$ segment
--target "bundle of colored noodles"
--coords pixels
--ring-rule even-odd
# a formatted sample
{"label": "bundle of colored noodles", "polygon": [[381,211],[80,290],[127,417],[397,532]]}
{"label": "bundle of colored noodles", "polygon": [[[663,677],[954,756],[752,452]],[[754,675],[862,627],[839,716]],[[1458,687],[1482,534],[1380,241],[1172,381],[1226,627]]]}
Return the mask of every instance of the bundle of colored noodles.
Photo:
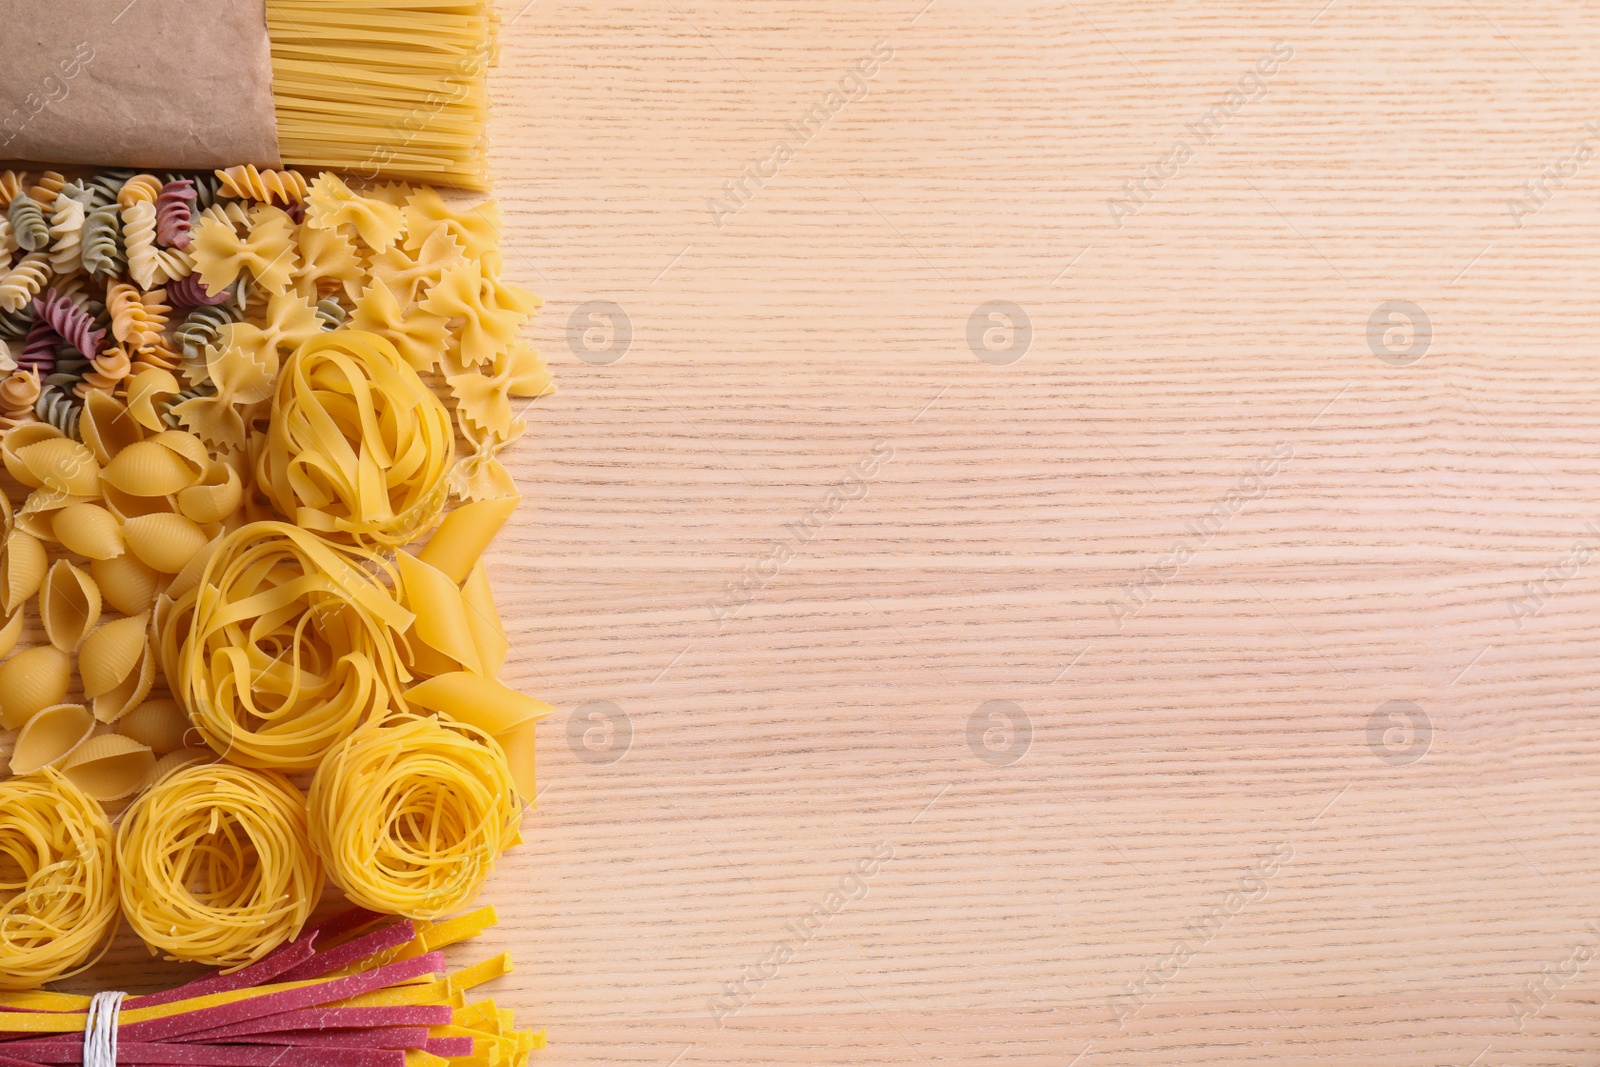
{"label": "bundle of colored noodles", "polygon": [[[465,991],[511,971],[508,953],[451,972],[445,965],[443,947],[475,936],[496,922],[492,908],[482,908],[447,921],[385,921],[381,915],[357,908],[336,916],[249,966],[230,973],[216,972],[166,992],[126,998],[117,1014],[115,1050],[117,1064],[208,1067],[525,1067],[530,1050],[544,1047],[544,1033],[514,1029],[510,1010],[497,1008],[492,1000],[466,1001]],[[42,991],[0,994],[0,1067],[42,1067],[82,1063],[91,997]]]}

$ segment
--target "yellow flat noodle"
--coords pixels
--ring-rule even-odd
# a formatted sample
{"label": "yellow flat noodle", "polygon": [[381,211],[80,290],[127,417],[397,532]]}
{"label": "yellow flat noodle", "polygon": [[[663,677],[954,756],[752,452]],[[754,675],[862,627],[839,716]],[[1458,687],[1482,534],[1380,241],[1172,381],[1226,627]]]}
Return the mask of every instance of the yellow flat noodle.
{"label": "yellow flat noodle", "polygon": [[252,962],[299,933],[314,905],[322,879],[322,868],[307,839],[304,800],[282,775],[219,764],[194,765],[174,772],[148,789],[127,811],[116,839],[123,911],[136,933],[154,950],[171,957],[232,969]]}
{"label": "yellow flat noodle", "polygon": [[115,722],[137,706],[148,694],[154,682],[155,659],[146,628],[151,613],[147,612],[106,623],[89,636],[79,653],[79,669],[85,696],[93,702],[94,715],[100,722]]}
{"label": "yellow flat noodle", "polygon": [[6,873],[0,879],[0,989],[27,990],[78,972],[98,958],[109,944],[118,923],[116,875],[112,862],[112,829],[101,807],[57,771],[48,768],[0,783],[0,853]]}
{"label": "yellow flat noodle", "polygon": [[342,976],[422,955],[477,936],[499,922],[493,906],[483,906],[465,914],[439,922],[416,920],[416,935],[412,941],[383,951],[368,959],[333,973]]}
{"label": "yellow flat noodle", "polygon": [[457,1008],[465,1005],[464,995],[451,987],[447,980],[440,979],[429,983],[391,987],[345,999],[329,1006],[344,1007],[382,1007],[445,1003]]}
{"label": "yellow flat noodle", "polygon": [[405,692],[407,701],[418,707],[446,713],[459,722],[467,723],[491,735],[499,735],[527,721],[541,718],[555,711],[553,706],[512,689],[495,680],[464,671],[429,678]]}
{"label": "yellow flat noodle", "polygon": [[77,704],[60,704],[41,710],[24,725],[16,738],[9,766],[12,774],[29,774],[48,766],[56,766],[89,737],[95,727],[95,720],[87,709]]}
{"label": "yellow flat noodle", "polygon": [[498,675],[503,667],[509,651],[509,640],[506,635],[496,606],[486,568],[481,561],[474,564],[461,588],[463,599],[468,609],[467,619],[474,645],[477,649],[482,673],[492,677]]}
{"label": "yellow flat noodle", "polygon": [[377,911],[430,920],[461,907],[478,894],[498,858],[515,835],[520,814],[503,752],[491,736],[465,723],[399,714],[372,729],[359,732],[329,751],[313,779],[308,798],[312,842],[328,867],[329,877],[352,902]]}
{"label": "yellow flat noodle", "polygon": [[185,736],[191,727],[188,717],[174,700],[166,697],[146,701],[117,720],[117,732],[149,747],[158,757],[185,748]]}
{"label": "yellow flat noodle", "polygon": [[354,543],[393,546],[413,540],[432,525],[444,505],[454,453],[454,435],[448,411],[386,339],[367,332],[347,329],[324,334],[304,345],[284,366],[277,384],[267,443],[257,470],[258,483],[275,506],[303,528]]}
{"label": "yellow flat noodle", "polygon": [[22,727],[34,715],[45,708],[64,702],[70,683],[70,656],[52,645],[40,645],[24,649],[0,665],[0,726],[9,729]]}
{"label": "yellow flat noodle", "polygon": [[39,595],[41,622],[49,641],[63,652],[72,652],[79,646],[98,620],[103,605],[98,587],[87,573],[66,560],[59,560],[50,568]]}
{"label": "yellow flat noodle", "polygon": [[103,802],[125,799],[141,787],[154,767],[155,759],[148,747],[118,734],[103,734],[89,738],[77,747],[62,764],[62,772],[87,794]]}
{"label": "yellow flat noodle", "polygon": [[446,515],[429,541],[418,554],[418,558],[447,575],[452,582],[460,585],[478,562],[490,543],[514,512],[522,500],[518,495],[471,502],[456,508]]}
{"label": "yellow flat noodle", "polygon": [[503,952],[446,976],[445,980],[449,988],[457,992],[463,992],[494,979],[510,974],[514,971],[513,961],[509,952]]}
{"label": "yellow flat noodle", "polygon": [[87,1008],[92,998],[88,996],[59,993],[43,990],[17,992],[0,992],[0,1008],[24,1010],[34,1012],[57,1012],[80,1011]]}
{"label": "yellow flat noodle", "polygon": [[251,523],[223,537],[205,565],[203,579],[156,613],[159,656],[168,684],[210,747],[235,762],[254,767],[315,770],[327,750],[401,700],[409,675],[399,660],[394,641],[414,620],[395,600],[386,584],[397,580],[392,566],[370,551],[336,546],[282,522]]}

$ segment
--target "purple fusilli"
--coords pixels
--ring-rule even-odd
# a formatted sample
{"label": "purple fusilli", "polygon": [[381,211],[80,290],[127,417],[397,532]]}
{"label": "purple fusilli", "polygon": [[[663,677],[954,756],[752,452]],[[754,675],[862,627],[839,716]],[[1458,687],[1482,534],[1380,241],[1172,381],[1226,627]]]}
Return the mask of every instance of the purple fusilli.
{"label": "purple fusilli", "polygon": [[191,241],[192,207],[197,198],[192,180],[182,179],[166,183],[156,200],[156,239],[158,244],[166,248],[187,249]]}
{"label": "purple fusilli", "polygon": [[19,369],[36,371],[41,377],[54,371],[57,359],[56,348],[63,339],[50,323],[42,317],[35,321],[26,336],[22,350],[15,359]]}
{"label": "purple fusilli", "polygon": [[107,331],[96,327],[92,317],[52,288],[34,300],[35,310],[41,321],[48,323],[59,336],[79,350],[86,358],[93,359],[98,356]]}
{"label": "purple fusilli", "polygon": [[192,274],[171,283],[166,287],[167,301],[173,308],[186,308],[218,306],[227,301],[231,294],[225,289],[217,294],[211,294],[200,280],[198,274]]}

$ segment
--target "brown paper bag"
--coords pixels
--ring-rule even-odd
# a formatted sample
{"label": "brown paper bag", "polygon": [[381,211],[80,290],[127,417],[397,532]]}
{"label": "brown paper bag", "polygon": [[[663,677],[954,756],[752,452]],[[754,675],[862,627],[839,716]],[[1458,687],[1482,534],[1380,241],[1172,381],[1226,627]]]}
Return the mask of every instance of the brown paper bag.
{"label": "brown paper bag", "polygon": [[172,169],[207,169],[238,164],[277,165],[279,151],[272,88],[272,70],[264,0],[2,0],[0,18],[0,159]]}

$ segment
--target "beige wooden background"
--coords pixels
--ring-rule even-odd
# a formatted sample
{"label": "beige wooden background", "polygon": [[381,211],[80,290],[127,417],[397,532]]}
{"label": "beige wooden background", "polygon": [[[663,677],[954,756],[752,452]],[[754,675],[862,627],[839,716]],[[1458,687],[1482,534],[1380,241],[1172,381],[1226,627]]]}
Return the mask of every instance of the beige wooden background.
{"label": "beige wooden background", "polygon": [[[495,995],[550,1031],[540,1065],[1600,1064],[1600,724],[1600,164],[1573,148],[1600,144],[1600,8],[1569,2],[1300,3],[653,0],[507,7],[494,148],[516,275],[548,301],[535,331],[561,382],[510,459],[528,498],[491,561],[516,647],[512,680],[561,708],[543,728],[541,807],[489,890],[521,969]],[[721,226],[705,202],[754,165],[881,40],[893,56]],[[877,846],[894,856],[719,1028],[710,1005]],[[1032,342],[1009,366],[979,360],[968,342],[969,318],[992,299],[1024,309]],[[1199,145],[1187,131],[1279,43],[1293,53]],[[1194,154],[1118,226],[1106,204],[1183,138]],[[1367,330],[1389,300],[1420,306],[1432,332]],[[603,318],[568,319],[590,300],[617,304],[632,326],[625,353]],[[834,510],[827,494],[876,450],[888,458]],[[758,575],[720,626],[710,605],[748,568]],[[1028,731],[972,717],[989,701],[1012,701]],[[1516,217],[1508,204],[1548,167],[1557,175]],[[1421,360],[1379,359],[1418,340]],[[1106,603],[1141,600],[1119,621]]]}

